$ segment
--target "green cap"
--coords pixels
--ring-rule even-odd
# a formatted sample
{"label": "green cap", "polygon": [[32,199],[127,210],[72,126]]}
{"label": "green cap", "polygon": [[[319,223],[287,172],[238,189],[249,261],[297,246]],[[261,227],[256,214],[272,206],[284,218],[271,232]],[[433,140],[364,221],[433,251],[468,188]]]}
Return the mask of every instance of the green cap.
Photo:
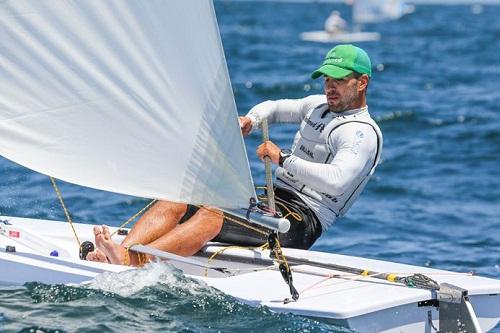
{"label": "green cap", "polygon": [[361,74],[366,74],[371,78],[371,62],[367,53],[362,49],[350,44],[336,46],[328,52],[322,65],[322,66],[312,73],[312,78],[315,79],[323,75],[329,76],[339,80],[349,75],[354,71],[355,71]]}

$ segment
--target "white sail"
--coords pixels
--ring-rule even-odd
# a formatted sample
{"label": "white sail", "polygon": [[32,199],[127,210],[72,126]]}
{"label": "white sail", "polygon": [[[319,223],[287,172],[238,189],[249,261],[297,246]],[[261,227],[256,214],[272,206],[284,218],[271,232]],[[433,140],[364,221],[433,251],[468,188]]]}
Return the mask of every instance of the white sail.
{"label": "white sail", "polygon": [[414,7],[405,3],[404,1],[398,0],[356,0],[353,4],[353,23],[358,24],[375,23],[390,20],[396,20],[407,14],[411,13],[414,9]]}
{"label": "white sail", "polygon": [[255,195],[244,144],[239,129],[236,109],[212,2],[207,0],[190,1],[182,0],[65,0],[7,0],[0,3],[0,155],[36,171],[73,183],[104,190],[137,196],[229,208],[247,207],[249,198]]}

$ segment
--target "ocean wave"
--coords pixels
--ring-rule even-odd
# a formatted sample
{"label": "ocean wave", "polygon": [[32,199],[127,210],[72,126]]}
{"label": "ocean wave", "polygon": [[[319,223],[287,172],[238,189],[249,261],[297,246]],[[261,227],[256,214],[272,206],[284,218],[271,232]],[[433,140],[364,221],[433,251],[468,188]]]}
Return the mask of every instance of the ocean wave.
{"label": "ocean wave", "polygon": [[[163,262],[156,262],[139,269],[133,269],[118,273],[106,273],[98,276],[90,282],[78,285],[50,285],[38,283],[28,283],[24,287],[12,290],[0,289],[0,328],[6,331],[41,332],[122,332],[126,331],[147,332],[165,331],[170,332],[333,332],[350,332],[344,328],[340,328],[328,323],[289,314],[272,313],[267,307],[254,307],[245,304],[203,283],[183,275],[181,271]],[[11,305],[7,307],[3,301],[7,299]]]}

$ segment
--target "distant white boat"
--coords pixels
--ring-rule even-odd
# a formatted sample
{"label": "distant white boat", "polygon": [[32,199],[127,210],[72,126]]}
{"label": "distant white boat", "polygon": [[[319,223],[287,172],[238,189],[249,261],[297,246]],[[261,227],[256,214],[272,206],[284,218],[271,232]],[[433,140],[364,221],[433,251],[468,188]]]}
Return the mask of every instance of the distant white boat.
{"label": "distant white boat", "polygon": [[380,40],[380,34],[376,32],[365,32],[361,31],[362,24],[363,22],[358,21],[358,18],[355,14],[358,13],[358,16],[360,11],[355,8],[358,2],[353,3],[351,30],[346,29],[347,25],[346,21],[340,17],[340,13],[337,10],[332,12],[325,22],[325,26],[324,30],[304,32],[300,34],[300,39],[307,41],[325,43],[351,43],[375,41]]}
{"label": "distant white boat", "polygon": [[353,3],[352,10],[352,19],[354,24],[358,25],[381,22],[391,20],[396,20],[415,11],[415,6],[400,0],[358,0]]}
{"label": "distant white boat", "polygon": [[340,30],[336,33],[332,33],[324,30],[304,32],[299,35],[301,39],[307,41],[325,43],[345,43],[372,42],[380,40],[381,36],[379,32],[366,32],[362,31],[363,24],[374,23],[398,19],[407,14],[412,13],[416,8],[412,5],[407,4],[403,1],[399,0],[358,0],[352,2],[352,16],[351,23],[352,27],[351,31],[346,31]]}
{"label": "distant white boat", "polygon": [[381,36],[378,32],[349,32],[339,33],[333,34],[326,31],[311,31],[307,32],[300,33],[300,39],[307,41],[325,43],[352,43],[363,42],[376,41],[380,40]]}

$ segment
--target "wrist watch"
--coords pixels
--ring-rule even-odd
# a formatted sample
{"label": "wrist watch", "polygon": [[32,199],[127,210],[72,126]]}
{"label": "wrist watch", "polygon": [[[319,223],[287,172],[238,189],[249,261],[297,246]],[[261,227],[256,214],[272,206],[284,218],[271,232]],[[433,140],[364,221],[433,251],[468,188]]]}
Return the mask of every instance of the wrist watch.
{"label": "wrist watch", "polygon": [[283,167],[283,163],[284,163],[286,159],[292,155],[292,151],[289,149],[284,149],[280,151],[279,158],[279,163],[278,163],[280,167]]}

